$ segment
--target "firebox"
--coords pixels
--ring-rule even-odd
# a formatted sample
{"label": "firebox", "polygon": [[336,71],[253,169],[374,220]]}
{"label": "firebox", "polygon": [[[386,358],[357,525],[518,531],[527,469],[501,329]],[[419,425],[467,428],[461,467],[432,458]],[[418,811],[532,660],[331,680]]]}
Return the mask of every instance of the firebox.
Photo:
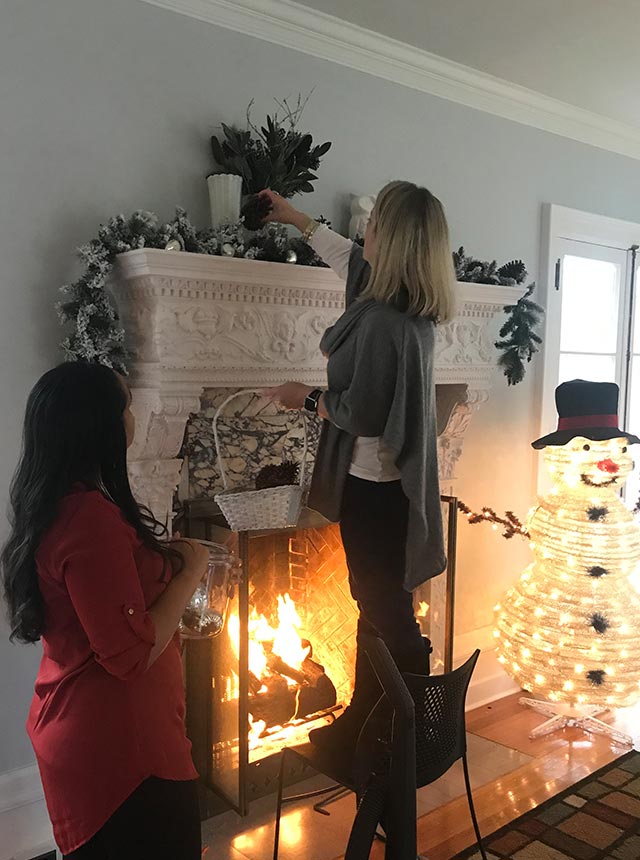
{"label": "firebox", "polygon": [[[244,816],[252,800],[275,791],[281,748],[306,743],[309,730],[335,718],[352,693],[357,609],[349,591],[347,567],[338,526],[326,522],[321,516],[305,509],[296,529],[231,533],[213,502],[199,500],[186,503],[182,533],[226,544],[239,555],[243,567],[241,581],[230,604],[224,631],[216,639],[186,641],[184,650],[187,703],[187,730],[192,743],[194,760],[201,777],[203,814],[210,815],[229,807]],[[430,586],[418,593],[416,603],[424,634],[433,637],[432,620],[439,621],[445,636],[441,643],[434,642],[434,669],[450,669],[455,553],[450,552],[442,607],[434,607]],[[455,543],[455,516],[448,516],[449,547]],[[289,776],[291,783],[306,776],[302,770]]]}

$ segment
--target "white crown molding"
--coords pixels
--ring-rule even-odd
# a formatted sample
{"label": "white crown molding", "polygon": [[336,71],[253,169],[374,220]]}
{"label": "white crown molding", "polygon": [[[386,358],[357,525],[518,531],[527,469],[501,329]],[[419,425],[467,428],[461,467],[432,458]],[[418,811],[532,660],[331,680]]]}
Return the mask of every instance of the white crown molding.
{"label": "white crown molding", "polygon": [[147,3],[351,68],[398,84],[551,133],[632,158],[640,159],[640,128],[583,109],[423,50],[289,0],[142,0]]}

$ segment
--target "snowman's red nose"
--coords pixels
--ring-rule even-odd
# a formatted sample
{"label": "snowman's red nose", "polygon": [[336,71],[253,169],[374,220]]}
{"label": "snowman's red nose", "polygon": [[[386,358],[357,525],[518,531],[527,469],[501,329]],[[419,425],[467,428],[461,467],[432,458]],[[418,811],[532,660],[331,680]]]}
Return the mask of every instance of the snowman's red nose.
{"label": "snowman's red nose", "polygon": [[605,459],[597,462],[597,468],[602,471],[611,474],[616,474],[619,470],[619,466],[613,460],[609,459]]}

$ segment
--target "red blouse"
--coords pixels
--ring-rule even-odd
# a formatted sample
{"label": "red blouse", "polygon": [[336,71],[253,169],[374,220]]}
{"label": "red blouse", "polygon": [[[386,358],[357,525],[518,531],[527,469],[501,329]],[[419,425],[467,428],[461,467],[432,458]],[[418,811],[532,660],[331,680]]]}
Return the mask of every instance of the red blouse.
{"label": "red blouse", "polygon": [[170,576],[163,574],[163,558],[144,546],[117,507],[97,491],[79,489],[62,501],[58,517],[36,553],[39,582],[45,606],[43,652],[27,727],[35,751],[55,838],[63,854],[70,853],[88,841],[141,782],[151,775],[170,780],[188,780],[197,778],[184,725],[185,701],[178,635],[149,669],[146,665],[155,640],[155,628],[147,610],[164,590]]}

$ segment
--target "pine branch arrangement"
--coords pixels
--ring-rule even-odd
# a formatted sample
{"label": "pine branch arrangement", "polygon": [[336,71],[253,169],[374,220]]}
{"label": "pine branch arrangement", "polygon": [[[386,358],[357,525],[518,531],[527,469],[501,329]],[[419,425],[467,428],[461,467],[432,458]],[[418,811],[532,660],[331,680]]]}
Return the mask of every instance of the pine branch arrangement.
{"label": "pine branch arrangement", "polygon": [[491,523],[495,531],[502,526],[502,536],[506,539],[511,539],[515,534],[524,538],[529,538],[529,533],[518,517],[511,511],[506,511],[504,517],[499,516],[492,508],[486,506],[482,508],[480,513],[474,512],[463,502],[458,500],[458,510],[466,516],[469,523],[473,525],[483,522]]}
{"label": "pine branch arrangement", "polygon": [[198,230],[190,221],[184,208],[177,208],[175,219],[161,225],[153,212],[137,211],[127,218],[123,215],[116,216],[100,227],[96,237],[78,249],[78,255],[84,266],[84,272],[76,281],[61,288],[65,298],[56,305],[61,325],[71,325],[71,330],[61,343],[66,359],[102,363],[126,375],[125,334],[120,322],[117,310],[107,291],[108,283],[117,255],[138,248],[165,249],[170,241],[177,240],[182,249],[189,252],[279,262],[296,262],[301,265],[325,266],[315,252],[299,240],[290,240],[286,230],[282,225],[267,225],[247,240],[243,223],[225,225],[218,230]]}
{"label": "pine branch arrangement", "polygon": [[[498,363],[507,379],[509,385],[516,385],[525,378],[525,361],[529,363],[543,341],[537,332],[544,313],[543,309],[530,298],[535,288],[535,283],[531,283],[524,294],[516,304],[504,306],[504,311],[507,317],[499,333],[500,340],[494,344],[501,353]],[[465,254],[462,246],[452,254],[457,281],[509,286],[516,286],[524,284],[528,275],[525,265],[521,260],[513,260],[499,267],[496,261],[479,261]]]}
{"label": "pine branch arrangement", "polygon": [[223,124],[223,137],[212,136],[211,143],[213,157],[218,167],[225,172],[242,176],[244,195],[254,195],[269,187],[285,198],[314,190],[315,174],[322,158],[331,148],[331,141],[314,146],[311,134],[301,132],[298,127],[303,112],[310,96],[304,100],[300,94],[295,105],[290,105],[287,99],[276,101],[279,110],[266,118],[266,124],[259,128],[253,123],[251,116],[253,100],[247,108],[247,129],[243,130]]}

